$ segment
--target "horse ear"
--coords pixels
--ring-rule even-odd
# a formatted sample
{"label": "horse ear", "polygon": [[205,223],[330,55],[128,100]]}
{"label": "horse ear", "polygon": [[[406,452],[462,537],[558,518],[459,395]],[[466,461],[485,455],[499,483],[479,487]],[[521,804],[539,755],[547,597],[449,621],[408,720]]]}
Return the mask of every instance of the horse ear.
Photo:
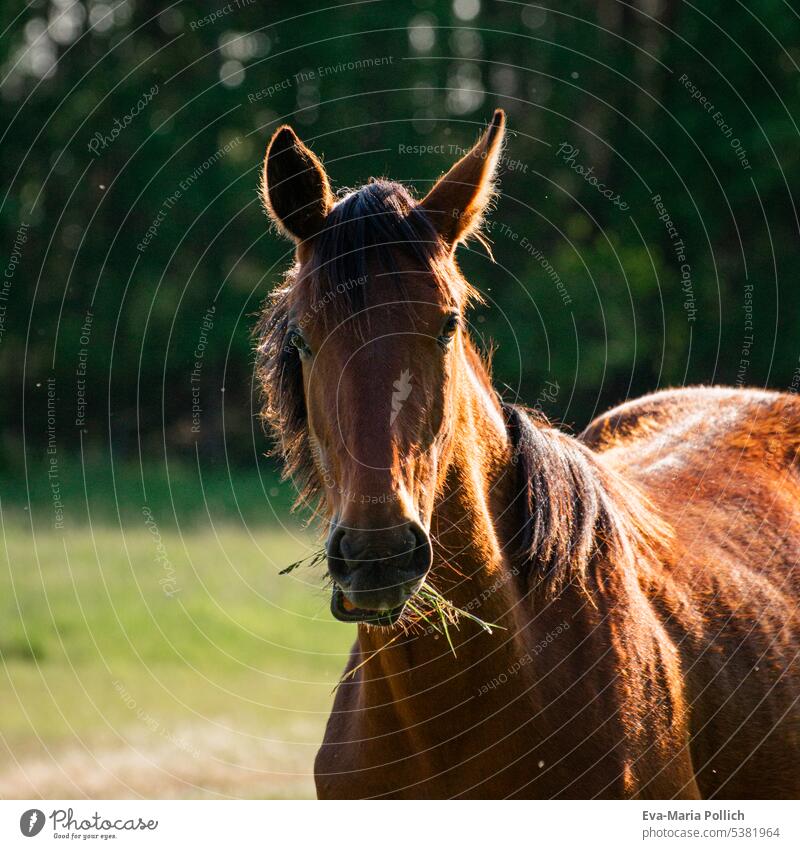
{"label": "horse ear", "polygon": [[454,247],[458,242],[467,238],[479,228],[482,216],[494,195],[496,170],[502,146],[505,128],[505,113],[499,109],[494,113],[491,123],[477,144],[444,175],[437,182],[420,204],[430,215],[439,234],[446,243]]}
{"label": "horse ear", "polygon": [[284,234],[299,242],[311,238],[321,230],[328,212],[333,205],[334,199],[326,173],[318,157],[306,147],[291,128],[285,125],[275,132],[268,146],[264,163],[261,189],[263,201],[268,213]]}

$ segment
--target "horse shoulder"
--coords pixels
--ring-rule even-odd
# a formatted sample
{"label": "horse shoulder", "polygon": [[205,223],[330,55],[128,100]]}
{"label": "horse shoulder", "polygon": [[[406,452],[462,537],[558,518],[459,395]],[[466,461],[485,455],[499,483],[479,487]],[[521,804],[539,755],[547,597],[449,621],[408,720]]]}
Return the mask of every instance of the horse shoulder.
{"label": "horse shoulder", "polygon": [[[638,486],[674,531],[673,548],[648,593],[654,610],[679,650],[691,718],[691,747],[702,795],[725,796],[752,792],[752,777],[777,758],[800,732],[796,695],[800,680],[794,659],[800,646],[800,621],[796,603],[800,582],[796,567],[800,538],[800,399],[793,395],[751,390],[701,388],[663,392],[622,405],[591,423],[582,439],[599,454],[601,460]],[[797,773],[786,786],[798,792]]]}

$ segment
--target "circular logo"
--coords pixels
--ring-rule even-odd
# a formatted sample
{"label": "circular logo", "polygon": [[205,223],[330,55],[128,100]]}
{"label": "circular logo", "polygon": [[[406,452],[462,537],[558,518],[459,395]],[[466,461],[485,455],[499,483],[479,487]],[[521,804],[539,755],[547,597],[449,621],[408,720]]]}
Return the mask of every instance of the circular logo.
{"label": "circular logo", "polygon": [[22,834],[28,837],[36,836],[43,829],[45,822],[45,815],[41,810],[33,808],[26,811],[20,816],[20,829]]}

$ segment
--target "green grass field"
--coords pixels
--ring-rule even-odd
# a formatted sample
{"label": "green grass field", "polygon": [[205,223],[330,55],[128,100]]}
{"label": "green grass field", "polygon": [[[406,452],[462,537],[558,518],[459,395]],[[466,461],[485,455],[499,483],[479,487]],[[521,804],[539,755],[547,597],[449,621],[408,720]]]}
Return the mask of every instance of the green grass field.
{"label": "green grass field", "polygon": [[0,653],[3,696],[0,705],[0,797],[92,798],[125,797],[305,797],[313,795],[313,759],[355,629],[332,620],[320,572],[301,570],[280,578],[279,569],[318,547],[295,519],[286,520],[285,529],[262,525],[191,523],[168,529],[154,509],[151,524],[129,518],[121,528],[109,524],[33,532],[24,512],[4,513],[0,559]]}

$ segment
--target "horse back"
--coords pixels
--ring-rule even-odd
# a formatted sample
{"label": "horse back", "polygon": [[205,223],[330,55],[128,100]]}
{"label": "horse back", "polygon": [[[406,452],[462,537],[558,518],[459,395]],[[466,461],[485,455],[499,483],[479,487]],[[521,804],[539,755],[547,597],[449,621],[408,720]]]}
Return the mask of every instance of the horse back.
{"label": "horse back", "polygon": [[799,797],[800,714],[798,710],[800,633],[798,599],[800,588],[800,399],[792,395],[754,390],[699,388],[660,392],[619,406],[592,422],[580,438],[598,453],[602,463],[638,488],[673,530],[669,559],[644,583],[650,602],[678,650],[691,718],[691,748],[699,786],[704,796]]}

